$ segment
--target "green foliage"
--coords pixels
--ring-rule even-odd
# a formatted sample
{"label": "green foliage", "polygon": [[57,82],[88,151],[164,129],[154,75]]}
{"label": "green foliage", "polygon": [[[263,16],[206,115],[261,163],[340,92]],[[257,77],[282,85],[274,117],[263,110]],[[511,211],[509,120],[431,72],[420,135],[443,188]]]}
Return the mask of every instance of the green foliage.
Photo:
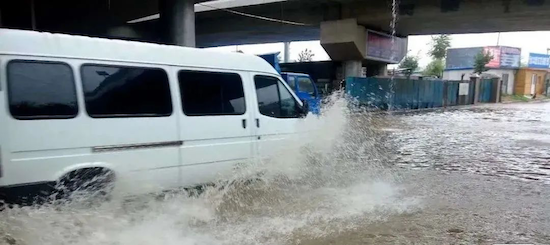
{"label": "green foliage", "polygon": [[489,70],[486,66],[493,58],[493,57],[490,53],[482,51],[480,53],[476,54],[476,55],[474,58],[474,73],[481,74],[486,71]]}
{"label": "green foliage", "polygon": [[312,52],[313,51],[306,48],[306,49],[301,51],[299,54],[298,58],[298,62],[309,62],[313,60],[313,56],[316,55]]}
{"label": "green foliage", "polygon": [[522,95],[513,95],[512,98],[512,100],[519,101],[527,102],[531,100],[526,97]]}
{"label": "green foliage", "polygon": [[441,59],[434,59],[436,60],[432,60],[426,67],[423,72],[423,75],[428,76],[436,76],[439,78],[441,78],[445,67],[444,61]]}
{"label": "green foliage", "polygon": [[432,46],[429,52],[429,54],[432,58],[442,60],[446,57],[446,51],[451,45],[451,38],[449,35],[443,34],[445,35],[433,36],[432,39],[431,46]]}
{"label": "green foliage", "polygon": [[418,57],[414,56],[410,56],[408,55],[400,62],[399,67],[401,69],[405,69],[405,73],[407,77],[410,77],[411,76],[413,72],[417,70],[419,66]]}

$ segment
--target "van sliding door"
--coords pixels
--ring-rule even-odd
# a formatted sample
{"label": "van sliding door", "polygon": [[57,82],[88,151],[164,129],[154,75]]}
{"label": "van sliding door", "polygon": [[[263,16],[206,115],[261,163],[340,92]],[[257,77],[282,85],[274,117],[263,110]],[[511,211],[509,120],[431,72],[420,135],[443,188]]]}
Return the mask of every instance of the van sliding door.
{"label": "van sliding door", "polygon": [[179,70],[178,77],[182,108],[180,124],[180,138],[183,142],[180,153],[182,168],[182,184],[187,185],[193,185],[229,179],[237,165],[247,163],[251,157],[253,123],[252,118],[253,110],[250,106],[249,96],[251,92],[248,86],[243,86],[248,82],[242,78],[247,78],[248,74],[243,72],[226,72],[198,70]]}

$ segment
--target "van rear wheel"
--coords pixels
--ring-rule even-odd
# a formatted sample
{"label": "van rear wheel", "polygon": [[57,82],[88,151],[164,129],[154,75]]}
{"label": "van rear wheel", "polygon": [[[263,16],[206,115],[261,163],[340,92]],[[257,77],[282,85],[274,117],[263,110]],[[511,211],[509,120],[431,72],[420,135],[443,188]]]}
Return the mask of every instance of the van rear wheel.
{"label": "van rear wheel", "polygon": [[114,184],[114,173],[108,169],[102,168],[85,168],[87,169],[82,169],[71,172],[59,180],[56,187],[55,199],[63,201],[101,201],[108,200]]}

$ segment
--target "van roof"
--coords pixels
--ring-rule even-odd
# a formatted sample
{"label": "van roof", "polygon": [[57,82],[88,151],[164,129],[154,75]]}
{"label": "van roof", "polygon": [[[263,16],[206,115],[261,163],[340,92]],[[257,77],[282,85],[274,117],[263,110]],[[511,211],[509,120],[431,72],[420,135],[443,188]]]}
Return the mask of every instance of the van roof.
{"label": "van roof", "polygon": [[278,75],[275,69],[268,63],[260,57],[238,53],[224,53],[194,48],[129,41],[98,38],[31,31],[0,29],[0,55],[19,55],[40,56],[115,61],[195,67],[253,71]]}

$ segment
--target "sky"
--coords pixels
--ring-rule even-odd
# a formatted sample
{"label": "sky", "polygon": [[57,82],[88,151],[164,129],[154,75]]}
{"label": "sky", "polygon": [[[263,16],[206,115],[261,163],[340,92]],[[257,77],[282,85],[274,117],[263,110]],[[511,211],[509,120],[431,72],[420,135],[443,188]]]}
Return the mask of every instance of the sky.
{"label": "sky", "polygon": [[[503,46],[517,47],[522,49],[522,62],[527,61],[529,53],[542,53],[546,54],[550,46],[550,31],[540,31],[536,32],[506,32],[500,33],[500,39],[498,33],[464,34],[451,35],[451,48],[494,46],[498,43]],[[419,63],[420,67],[425,67],[431,60],[427,53],[430,47],[431,35],[423,35],[421,36],[409,36],[408,45],[409,55],[415,55],[420,58]],[[284,47],[283,43],[272,43],[270,44],[244,45],[210,48],[210,49],[228,52],[232,52],[239,50],[248,54],[262,54],[276,52],[281,52],[281,57],[283,52]],[[330,59],[318,41],[309,41],[307,42],[292,42],[290,46],[290,60],[295,61],[301,51],[307,48],[313,51],[314,55],[313,60],[317,61]]]}

